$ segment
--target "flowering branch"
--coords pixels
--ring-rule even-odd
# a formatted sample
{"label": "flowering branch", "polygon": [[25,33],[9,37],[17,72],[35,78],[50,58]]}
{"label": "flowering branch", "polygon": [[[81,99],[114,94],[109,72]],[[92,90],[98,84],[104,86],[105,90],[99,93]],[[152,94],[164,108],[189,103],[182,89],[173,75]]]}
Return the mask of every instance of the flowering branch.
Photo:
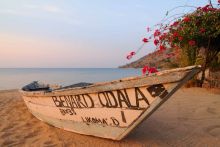
{"label": "flowering branch", "polygon": [[[167,11],[166,16],[162,20],[162,24],[161,22],[157,24],[152,27],[147,27],[146,30],[149,35],[142,39],[143,44],[139,47],[137,51],[133,51],[128,54],[127,59],[131,59],[138,52],[147,44],[152,41],[156,47],[156,51],[161,52],[166,51],[166,57],[169,58],[176,56],[177,51],[168,52],[174,49],[182,49],[188,46],[188,48],[197,48],[202,47],[207,48],[211,53],[213,49],[214,50],[218,50],[220,44],[215,42],[220,42],[219,37],[220,39],[220,9],[213,7],[212,3],[203,7],[185,6],[179,6]],[[192,13],[186,13],[176,14],[169,16],[170,12],[183,7],[191,7],[196,9]],[[207,41],[207,37],[215,41],[212,41],[212,47],[208,47]],[[151,67],[143,68],[144,74]],[[220,3],[220,0],[218,0],[218,7]]]}

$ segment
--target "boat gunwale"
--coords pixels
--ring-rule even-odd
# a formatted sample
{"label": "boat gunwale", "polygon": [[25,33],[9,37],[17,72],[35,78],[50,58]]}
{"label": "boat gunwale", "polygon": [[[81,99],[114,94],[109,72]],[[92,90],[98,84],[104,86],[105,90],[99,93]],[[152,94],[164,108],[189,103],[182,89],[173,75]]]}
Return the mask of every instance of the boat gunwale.
{"label": "boat gunwale", "polygon": [[[188,71],[194,69],[199,69],[202,67],[199,65],[193,65],[195,66],[190,66],[182,68],[177,68],[168,70],[164,70],[153,74],[151,75],[145,75],[129,77],[119,79],[111,81],[103,82],[99,82],[95,83],[92,85],[87,86],[83,87],[76,87],[72,88],[60,89],[57,90],[55,89],[51,91],[25,91],[21,89],[19,90],[23,95],[33,97],[37,97],[39,96],[44,97],[51,96],[55,94],[61,93],[73,90],[83,90],[91,88],[94,88],[100,86],[105,86],[129,81],[129,82],[142,79],[149,78],[153,78],[163,76],[172,73],[184,71]],[[178,79],[180,80],[170,81],[170,83],[177,82],[182,79]],[[169,83],[167,82],[158,82],[157,84],[165,83]],[[142,85],[145,86],[147,85]],[[132,87],[127,87],[130,88]],[[134,85],[133,87],[135,87]],[[85,94],[87,94],[86,92]]]}

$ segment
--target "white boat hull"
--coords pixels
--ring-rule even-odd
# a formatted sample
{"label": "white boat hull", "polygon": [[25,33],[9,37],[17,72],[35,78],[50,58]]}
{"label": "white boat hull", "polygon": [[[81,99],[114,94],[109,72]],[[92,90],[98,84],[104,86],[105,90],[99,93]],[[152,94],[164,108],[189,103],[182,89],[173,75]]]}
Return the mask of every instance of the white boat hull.
{"label": "white boat hull", "polygon": [[152,113],[189,79],[199,71],[198,67],[189,67],[184,70],[174,70],[170,72],[161,72],[154,76],[144,76],[140,77],[123,79],[111,82],[94,84],[94,85],[82,88],[73,88],[57,90],[50,92],[44,92],[40,91],[32,92],[22,91],[23,97],[24,100],[31,113],[39,119],[52,125],[59,128],[77,133],[111,139],[116,140],[120,140],[123,138]]}

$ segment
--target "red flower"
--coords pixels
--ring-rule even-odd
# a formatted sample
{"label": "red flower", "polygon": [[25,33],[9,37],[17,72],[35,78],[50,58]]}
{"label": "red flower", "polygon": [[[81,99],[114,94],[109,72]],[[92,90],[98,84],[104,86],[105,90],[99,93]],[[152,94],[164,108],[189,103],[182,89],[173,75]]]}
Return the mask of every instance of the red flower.
{"label": "red flower", "polygon": [[142,69],[142,74],[145,75],[148,70],[149,67],[148,66],[144,66]]}
{"label": "red flower", "polygon": [[159,29],[155,30],[154,35],[154,37],[159,36],[161,34],[159,30],[157,30]]}
{"label": "red flower", "polygon": [[187,43],[189,43],[189,45],[194,46],[196,42],[193,40],[191,40]]}
{"label": "red flower", "polygon": [[142,68],[142,72],[144,76],[148,70],[148,73],[155,73],[159,71],[154,67],[143,66],[145,67]]}
{"label": "red flower", "polygon": [[142,38],[144,39],[142,40],[145,44],[146,43],[150,41],[146,38]]}
{"label": "red flower", "polygon": [[130,55],[132,55],[132,56],[136,54],[135,52],[131,52]]}
{"label": "red flower", "polygon": [[165,33],[163,33],[159,38],[159,40],[164,40],[165,39],[167,34]]}
{"label": "red flower", "polygon": [[154,42],[155,45],[157,46],[159,42],[159,40],[157,39],[155,39]]}
{"label": "red flower", "polygon": [[159,49],[160,47],[160,51],[162,51],[166,50],[166,47],[164,45],[160,45]]}
{"label": "red flower", "polygon": [[150,73],[155,73],[159,71],[154,67],[152,67],[148,69],[149,74]]}
{"label": "red flower", "polygon": [[182,38],[184,37],[180,36],[178,37],[179,41],[182,41],[184,39]]}
{"label": "red flower", "polygon": [[203,28],[201,28],[200,31],[200,33],[205,33],[206,30]]}
{"label": "red flower", "polygon": [[179,36],[179,33],[178,32],[174,32],[173,35],[174,38]]}
{"label": "red flower", "polygon": [[218,0],[219,5],[220,4],[220,0]]}
{"label": "red flower", "polygon": [[176,27],[179,23],[180,22],[176,21],[170,26],[172,26]]}
{"label": "red flower", "polygon": [[[209,5],[207,5],[197,10],[202,10],[204,12],[212,11],[216,11],[218,9],[214,8],[213,8]],[[218,4],[220,1],[218,0]]]}
{"label": "red flower", "polygon": [[209,11],[216,11],[218,9],[216,8],[209,8]]}
{"label": "red flower", "polygon": [[132,55],[127,55],[126,59],[127,58],[129,61],[132,57]]}
{"label": "red flower", "polygon": [[132,51],[133,52],[128,53],[130,54],[125,57],[129,60],[136,54],[136,53]]}
{"label": "red flower", "polygon": [[190,20],[190,18],[186,16],[183,20],[185,22],[189,22]]}
{"label": "red flower", "polygon": [[207,5],[203,7],[202,10],[202,11],[206,12],[210,10],[209,9],[210,5]]}

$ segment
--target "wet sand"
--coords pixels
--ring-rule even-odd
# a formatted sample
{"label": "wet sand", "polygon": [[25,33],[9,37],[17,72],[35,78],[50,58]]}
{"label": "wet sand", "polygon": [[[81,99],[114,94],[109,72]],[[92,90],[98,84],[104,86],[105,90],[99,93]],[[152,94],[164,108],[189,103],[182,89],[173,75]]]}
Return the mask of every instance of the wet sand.
{"label": "wet sand", "polygon": [[20,95],[17,90],[0,91],[0,146],[37,146],[35,147],[43,146],[47,147],[58,146],[102,146],[106,147],[111,146],[117,147],[118,146],[193,146],[191,147],[200,146],[220,147],[220,93],[213,93],[205,89],[197,88],[190,88],[188,89],[182,89],[177,92],[152,115],[146,120],[128,136],[124,139],[120,141],[115,141],[77,134],[53,127],[40,121],[29,113]]}

